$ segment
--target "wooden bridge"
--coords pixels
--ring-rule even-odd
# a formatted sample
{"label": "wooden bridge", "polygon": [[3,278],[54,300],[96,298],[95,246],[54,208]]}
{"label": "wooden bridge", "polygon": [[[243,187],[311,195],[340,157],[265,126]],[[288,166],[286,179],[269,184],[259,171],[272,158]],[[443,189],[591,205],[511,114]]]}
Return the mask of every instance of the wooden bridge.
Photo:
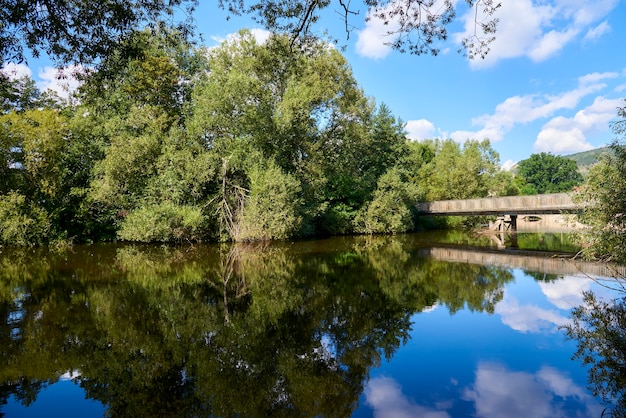
{"label": "wooden bridge", "polygon": [[422,215],[441,216],[462,216],[495,215],[500,217],[502,227],[513,231],[517,230],[517,215],[534,215],[549,214],[580,213],[584,207],[580,204],[574,202],[570,194],[566,193],[557,193],[555,194],[547,194],[524,196],[495,197],[459,200],[424,202],[417,204],[418,213]]}
{"label": "wooden bridge", "polygon": [[558,193],[554,194],[547,194],[523,196],[494,197],[473,199],[438,201],[418,203],[417,208],[419,213],[425,215],[461,216],[478,215],[511,215],[534,214],[546,214],[579,213],[582,209],[581,205],[574,202],[569,193]]}

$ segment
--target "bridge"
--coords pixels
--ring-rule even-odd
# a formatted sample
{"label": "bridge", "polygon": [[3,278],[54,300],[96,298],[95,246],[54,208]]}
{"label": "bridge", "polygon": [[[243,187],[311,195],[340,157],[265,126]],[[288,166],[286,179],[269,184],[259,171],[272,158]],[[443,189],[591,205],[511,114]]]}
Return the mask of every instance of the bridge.
{"label": "bridge", "polygon": [[554,194],[547,194],[524,196],[493,197],[472,199],[423,202],[416,204],[419,215],[444,216],[462,216],[495,215],[500,217],[502,227],[513,231],[517,230],[517,215],[526,215],[554,214],[573,213],[580,213],[584,206],[574,201],[569,193],[556,193]]}

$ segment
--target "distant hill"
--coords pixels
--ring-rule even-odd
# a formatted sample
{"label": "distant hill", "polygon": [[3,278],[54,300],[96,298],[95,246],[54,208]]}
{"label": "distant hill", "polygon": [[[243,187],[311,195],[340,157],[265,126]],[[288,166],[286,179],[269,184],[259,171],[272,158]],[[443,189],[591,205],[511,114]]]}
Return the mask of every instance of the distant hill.
{"label": "distant hill", "polygon": [[612,152],[611,148],[607,147],[603,147],[587,151],[563,156],[566,158],[574,160],[577,164],[580,172],[584,175],[588,172],[591,166],[598,162],[603,155],[611,154]]}
{"label": "distant hill", "polygon": [[[583,176],[586,176],[591,166],[598,162],[603,155],[611,154],[612,152],[611,148],[607,147],[601,147],[589,151],[581,152],[569,155],[563,155],[563,157],[574,160],[577,164],[579,170]],[[513,173],[517,173],[517,170],[519,162],[513,165],[509,170],[513,172]]]}

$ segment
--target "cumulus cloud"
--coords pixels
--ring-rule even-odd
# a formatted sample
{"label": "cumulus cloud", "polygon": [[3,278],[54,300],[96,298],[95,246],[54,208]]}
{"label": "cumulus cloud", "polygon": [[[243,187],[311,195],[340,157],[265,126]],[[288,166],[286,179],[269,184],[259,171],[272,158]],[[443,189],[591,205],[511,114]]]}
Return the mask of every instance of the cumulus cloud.
{"label": "cumulus cloud", "polygon": [[[211,38],[215,44],[215,45],[207,48],[208,52],[217,47],[221,44],[225,42],[231,42],[238,39],[240,36],[240,32],[234,32],[228,34],[224,37],[216,35],[211,36]],[[261,45],[265,43],[269,39],[272,34],[273,33],[264,29],[256,28],[248,29],[251,34],[258,44]]]}
{"label": "cumulus cloud", "polygon": [[[600,416],[604,408],[581,387],[574,383],[571,378],[558,370],[551,367],[543,367],[536,373],[513,371],[509,370],[502,364],[483,362],[478,365],[474,384],[464,392],[464,400],[475,402],[476,416],[485,417],[538,417],[569,416],[567,405],[574,409],[583,412],[583,416]],[[506,385],[501,384],[506,381]]]}
{"label": "cumulus cloud", "polygon": [[[386,22],[369,13],[364,28],[357,33],[356,52],[360,55],[368,58],[377,59],[381,59],[387,56],[393,49],[387,44],[394,41],[395,37],[394,32],[397,32],[400,26],[397,21],[393,21]],[[399,1],[402,5],[405,0],[392,0],[382,8],[383,12],[398,7]],[[429,8],[433,11],[442,10],[445,6],[442,0],[435,0],[434,4]],[[407,14],[415,11],[417,6],[423,9],[424,5],[415,6],[415,9],[406,11]],[[442,53],[447,53],[450,48],[443,48]]]}
{"label": "cumulus cloud", "polygon": [[[37,71],[37,88],[41,91],[49,90],[55,92],[62,98],[67,99],[71,93],[79,87],[80,83],[75,74],[82,73],[86,69],[79,65],[74,65],[61,68],[55,68],[47,66]],[[8,75],[11,80],[19,79],[25,76],[33,79],[33,72],[27,65],[23,64],[8,63],[1,70]]]}
{"label": "cumulus cloud", "polygon": [[[543,61],[553,56],[585,33],[583,40],[597,39],[611,30],[606,22],[596,23],[605,18],[618,4],[619,0],[600,0],[596,2],[580,1],[563,1],[555,0],[538,2],[531,0],[518,0],[503,3],[495,15],[499,20],[496,39],[491,45],[491,49],[485,60],[471,60],[470,65],[474,68],[482,68],[492,66],[502,59],[521,57],[526,57],[536,62]],[[471,9],[463,17],[464,31],[455,35],[456,42],[471,35],[476,31],[475,10]],[[479,15],[479,20],[488,18]]]}
{"label": "cumulus cloud", "polygon": [[401,386],[393,379],[385,377],[378,377],[370,380],[364,391],[366,399],[366,403],[374,409],[374,417],[379,418],[409,418],[413,417],[432,418],[448,418],[451,416],[445,411],[439,410],[432,408],[421,406],[408,399],[402,392]]}
{"label": "cumulus cloud", "polygon": [[405,128],[407,132],[407,137],[412,140],[416,140],[417,141],[427,139],[432,139],[435,133],[435,127],[433,123],[425,119],[420,119],[418,120],[411,120],[406,123]]}
{"label": "cumulus cloud", "polygon": [[381,59],[387,56],[391,51],[391,47],[385,42],[389,42],[389,38],[387,34],[390,29],[391,28],[379,19],[373,18],[367,21],[364,29],[358,33],[356,45],[356,52],[361,56],[374,59]]}
{"label": "cumulus cloud", "polygon": [[549,152],[557,154],[571,153],[589,150],[595,148],[586,140],[589,135],[606,129],[610,120],[614,118],[616,114],[616,108],[622,104],[621,99],[607,99],[601,96],[596,98],[591,105],[579,111],[571,118],[560,116],[554,118],[544,125],[538,135],[534,145],[535,152]]}
{"label": "cumulus cloud", "polygon": [[21,78],[25,76],[32,77],[32,72],[28,66],[24,64],[9,63],[2,67],[1,71],[8,76],[10,80],[15,80]]}
{"label": "cumulus cloud", "polygon": [[[496,106],[494,113],[482,115],[471,120],[473,125],[482,127],[475,131],[462,130],[453,132],[450,136],[457,141],[462,142],[469,138],[480,139],[489,138],[493,143],[502,140],[505,134],[511,130],[515,125],[528,123],[554,115],[557,111],[576,108],[582,99],[607,87],[603,80],[616,77],[620,75],[611,71],[606,73],[592,73],[579,78],[577,87],[572,90],[553,95],[532,94],[515,96],[508,98]],[[613,115],[616,112],[613,107]]]}
{"label": "cumulus cloud", "polygon": [[512,160],[507,160],[501,165],[502,170],[509,171],[518,163]]}
{"label": "cumulus cloud", "polygon": [[71,93],[75,91],[80,85],[80,81],[75,76],[76,74],[84,71],[83,66],[72,66],[59,69],[47,66],[43,69],[38,71],[38,77],[40,81],[36,84],[41,91],[50,90],[58,94],[62,98],[67,99]]}

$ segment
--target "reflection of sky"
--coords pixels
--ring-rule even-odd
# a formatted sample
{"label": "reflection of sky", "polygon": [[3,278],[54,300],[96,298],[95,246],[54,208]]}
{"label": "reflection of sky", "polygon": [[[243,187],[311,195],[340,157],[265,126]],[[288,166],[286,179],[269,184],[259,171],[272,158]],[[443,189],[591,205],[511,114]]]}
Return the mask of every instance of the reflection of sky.
{"label": "reflection of sky", "polygon": [[402,392],[402,388],[394,379],[386,377],[379,377],[371,380],[365,389],[365,396],[367,404],[373,408],[375,417],[380,418],[411,418],[415,417],[434,418],[448,418],[451,416],[445,411],[439,411],[435,409],[418,405],[406,397]]}
{"label": "reflection of sky", "polygon": [[[559,417],[600,417],[604,408],[581,387],[565,374],[547,365],[534,373],[508,370],[504,365],[496,363],[480,362],[475,373],[475,380],[466,387],[460,389],[463,400],[473,404],[467,415],[487,418],[496,417],[520,418]],[[454,401],[439,402],[429,406],[421,405],[403,393],[403,389],[395,379],[388,377],[377,377],[370,380],[364,391],[365,402],[372,410],[373,418],[407,418],[411,417],[434,418],[447,418],[455,415],[449,411]]]}
{"label": "reflection of sky", "polygon": [[495,363],[479,363],[477,368],[475,382],[464,391],[464,399],[474,402],[477,417],[508,417],[512,418],[543,417],[600,417],[603,407],[587,393],[584,388],[576,384],[562,372],[548,366],[543,367],[535,373],[509,371],[505,366]]}
{"label": "reflection of sky", "polygon": [[588,384],[586,370],[579,362],[571,360],[577,343],[566,339],[560,326],[568,323],[571,309],[582,302],[582,292],[588,290],[610,295],[587,277],[567,277],[551,282],[538,282],[520,270],[513,270],[515,281],[505,286],[503,299],[496,305],[494,315],[463,310],[452,315],[443,306],[427,314],[419,313],[413,316],[411,339],[397,351],[393,359],[372,372],[354,417],[534,417],[600,417],[604,408],[586,389]]}

